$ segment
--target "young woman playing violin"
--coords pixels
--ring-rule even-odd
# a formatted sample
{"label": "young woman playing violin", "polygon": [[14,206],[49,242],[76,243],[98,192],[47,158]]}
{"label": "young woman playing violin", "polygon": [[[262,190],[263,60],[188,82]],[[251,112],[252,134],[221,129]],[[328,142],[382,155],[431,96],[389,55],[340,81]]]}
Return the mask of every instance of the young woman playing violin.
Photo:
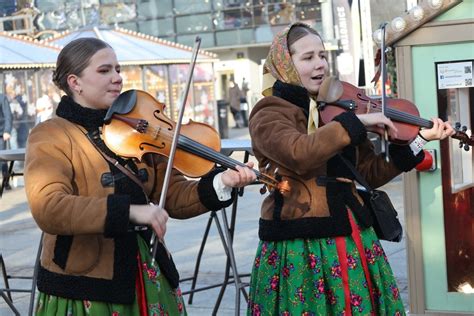
{"label": "young woman playing violin", "polygon": [[352,173],[336,154],[341,154],[352,162],[373,187],[379,187],[403,172],[409,171],[424,158],[420,145],[427,141],[442,139],[454,133],[452,127],[438,118],[433,120],[433,128],[420,130],[421,137],[412,144],[405,146],[390,144],[390,162],[375,154],[365,128],[375,124],[384,124],[392,135],[398,133],[392,122],[380,113],[357,115],[352,112],[344,112],[320,127],[315,100],[328,70],[328,64],[323,43],[318,33],[305,24],[295,22],[275,37],[264,65],[264,77],[273,79],[273,83],[263,94],[267,96],[258,102],[251,113],[249,125],[253,149],[261,169],[269,166],[269,172],[277,168],[283,179],[288,180],[291,191],[283,195],[276,191],[265,199],[262,205],[259,232],[260,241],[254,263],[251,279],[248,315],[403,315],[404,309],[391,268],[373,228],[360,226],[362,201],[356,192]]}
{"label": "young woman playing violin", "polygon": [[[231,204],[232,188],[243,186],[255,180],[255,173],[250,168],[237,166],[236,170],[214,170],[197,181],[191,181],[176,172],[172,175],[167,195],[166,210],[147,203],[148,197],[152,201],[158,201],[166,164],[163,158],[154,159],[154,163],[137,162],[119,157],[109,150],[99,136],[95,145],[86,137],[89,132],[100,133],[107,110],[122,91],[120,67],[113,49],[106,42],[93,38],[82,38],[70,42],[59,54],[53,82],[66,93],[59,104],[56,113],[57,117],[40,124],[32,130],[28,140],[25,168],[26,191],[34,219],[44,233],[42,254],[38,277],[39,296],[35,315],[147,315],[157,314],[180,315],[186,314],[179,288],[171,288],[166,275],[157,265],[152,265],[148,243],[152,230],[161,240],[165,234],[168,216],[185,219]],[[144,189],[103,157],[99,150],[116,159],[119,164],[135,173],[142,182]],[[167,258],[156,258],[158,265],[162,260]]]}

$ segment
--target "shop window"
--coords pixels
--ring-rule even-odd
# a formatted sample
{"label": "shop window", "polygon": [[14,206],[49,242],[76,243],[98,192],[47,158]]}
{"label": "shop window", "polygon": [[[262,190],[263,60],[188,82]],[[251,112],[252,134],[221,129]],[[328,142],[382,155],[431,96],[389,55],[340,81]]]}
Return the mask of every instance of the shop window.
{"label": "shop window", "polygon": [[247,44],[254,43],[254,34],[253,36],[254,30],[252,29],[238,29],[240,30],[226,31],[216,32],[217,45],[222,46],[226,46],[240,44]]}
{"label": "shop window", "polygon": [[173,16],[173,9],[172,0],[140,0],[137,6],[138,16],[142,18],[152,18],[169,16]]}
{"label": "shop window", "polygon": [[163,65],[153,65],[144,67],[145,72],[146,84],[146,91],[150,94],[159,102],[165,104],[165,114],[170,118],[170,108],[171,110],[170,101],[168,81],[168,70],[167,66]]}
{"label": "shop window", "polygon": [[123,91],[128,91],[126,90],[134,89],[143,90],[142,69],[138,66],[123,66],[121,69],[121,75],[123,79]]}
{"label": "shop window", "polygon": [[145,21],[138,22],[139,27],[139,31],[143,33],[159,37],[172,35],[174,34],[173,25],[173,18],[166,18],[164,19],[156,19]]}
{"label": "shop window", "polygon": [[215,14],[213,21],[216,29],[232,29],[250,26],[252,25],[252,19],[251,10],[245,9],[244,10],[237,8],[239,9],[234,9],[219,11]]}
{"label": "shop window", "polygon": [[212,31],[211,18],[209,14],[196,14],[198,15],[181,16],[177,17],[176,20],[177,29],[177,33],[186,33],[203,32]]}
{"label": "shop window", "polygon": [[[215,46],[213,33],[200,33],[199,35],[201,38],[201,48],[213,47]],[[177,42],[181,44],[186,45],[190,47],[193,47],[195,43],[196,35],[197,34],[193,34],[191,35],[181,35],[177,37]]]}
{"label": "shop window", "polygon": [[174,3],[174,7],[175,13],[179,15],[182,14],[191,14],[196,13],[207,12],[211,10],[211,1],[207,0],[175,0]]}
{"label": "shop window", "polygon": [[299,21],[312,25],[316,22],[318,21],[322,21],[321,10],[321,8],[319,4],[318,5],[312,4],[297,4],[295,10],[296,20]]}

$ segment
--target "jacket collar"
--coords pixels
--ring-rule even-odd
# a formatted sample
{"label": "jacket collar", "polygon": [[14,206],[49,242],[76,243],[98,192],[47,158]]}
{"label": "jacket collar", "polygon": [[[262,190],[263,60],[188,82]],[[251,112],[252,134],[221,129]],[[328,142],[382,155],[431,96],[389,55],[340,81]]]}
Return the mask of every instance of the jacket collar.
{"label": "jacket collar", "polygon": [[309,112],[310,98],[307,90],[303,87],[290,84],[277,80],[273,86],[273,96],[279,97],[291,103],[296,105],[302,109],[308,118]]}
{"label": "jacket collar", "polygon": [[56,111],[56,115],[69,121],[80,125],[88,129],[96,129],[100,127],[104,124],[104,118],[108,110],[102,110],[87,108],[80,105],[74,101],[71,97],[67,96],[63,96],[60,102]]}

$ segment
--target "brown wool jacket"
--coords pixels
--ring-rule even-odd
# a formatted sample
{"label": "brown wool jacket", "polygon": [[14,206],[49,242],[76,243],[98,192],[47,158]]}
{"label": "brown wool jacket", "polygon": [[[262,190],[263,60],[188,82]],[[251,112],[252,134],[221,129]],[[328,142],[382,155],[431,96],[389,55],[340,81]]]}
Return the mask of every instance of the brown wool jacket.
{"label": "brown wool jacket", "polygon": [[[280,175],[290,183],[291,191],[283,197],[278,194],[271,194],[264,199],[261,210],[260,230],[259,234],[261,239],[276,240],[304,237],[327,237],[347,234],[351,232],[345,207],[360,208],[362,200],[356,193],[355,184],[333,183],[326,185],[318,185],[316,179],[322,176],[354,178],[351,173],[343,170],[345,166],[334,160],[333,156],[349,148],[353,148],[353,158],[358,170],[373,188],[379,187],[392,179],[403,171],[407,171],[414,167],[415,161],[405,166],[404,161],[415,159],[408,146],[392,146],[391,150],[392,162],[387,163],[384,158],[375,154],[371,142],[367,139],[365,128],[353,113],[343,113],[333,121],[319,128],[311,135],[307,134],[308,119],[303,106],[298,106],[279,97],[269,96],[259,101],[251,112],[249,124],[253,150],[258,161],[260,170],[265,173],[265,165],[270,164],[270,173],[277,168]],[[350,196],[357,198],[357,204]]]}
{"label": "brown wool jacket", "polygon": [[[131,303],[134,297],[135,274],[116,264],[117,256],[122,256],[122,264],[136,265],[136,242],[136,238],[123,237],[129,235],[129,209],[130,201],[129,196],[114,194],[114,188],[101,186],[101,176],[111,170],[109,165],[84,134],[84,130],[77,125],[62,118],[54,118],[37,126],[31,131],[27,148],[25,166],[25,187],[32,214],[38,225],[44,233],[40,281],[42,289],[50,294],[107,301]],[[199,215],[209,210],[200,200],[206,193],[200,192],[198,181],[189,181],[183,176],[175,172],[171,178],[166,201],[166,208],[170,217],[184,219]],[[167,162],[162,158],[155,169],[143,163],[137,163],[138,169],[146,169],[149,178],[144,184],[148,193],[155,192],[151,197],[151,201],[158,201]],[[116,297],[106,289],[114,289],[115,293],[123,292]],[[103,288],[93,293],[88,292],[88,288]],[[116,249],[118,241],[122,248],[132,247],[127,249]],[[153,191],[153,183],[157,184]]]}

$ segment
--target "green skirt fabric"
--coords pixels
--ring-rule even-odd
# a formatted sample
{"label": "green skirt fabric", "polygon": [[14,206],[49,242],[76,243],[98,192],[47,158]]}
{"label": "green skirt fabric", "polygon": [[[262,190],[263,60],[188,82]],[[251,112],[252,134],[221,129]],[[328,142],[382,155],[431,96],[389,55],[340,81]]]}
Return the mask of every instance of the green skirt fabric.
{"label": "green skirt fabric", "polygon": [[103,316],[110,315],[114,316],[125,315],[129,316],[148,315],[187,315],[180,289],[173,290],[170,286],[165,278],[160,272],[158,266],[151,266],[151,258],[147,243],[140,236],[138,239],[144,292],[146,297],[147,313],[140,313],[139,304],[136,297],[134,303],[130,305],[109,303],[84,300],[73,300],[46,294],[40,292],[38,298],[35,315],[40,316],[83,316],[87,315],[96,316]]}
{"label": "green skirt fabric", "polygon": [[275,242],[260,241],[252,271],[247,315],[345,315],[405,315],[404,307],[393,274],[379,240],[372,228],[360,231],[351,216],[352,236],[317,239],[299,239]]}

